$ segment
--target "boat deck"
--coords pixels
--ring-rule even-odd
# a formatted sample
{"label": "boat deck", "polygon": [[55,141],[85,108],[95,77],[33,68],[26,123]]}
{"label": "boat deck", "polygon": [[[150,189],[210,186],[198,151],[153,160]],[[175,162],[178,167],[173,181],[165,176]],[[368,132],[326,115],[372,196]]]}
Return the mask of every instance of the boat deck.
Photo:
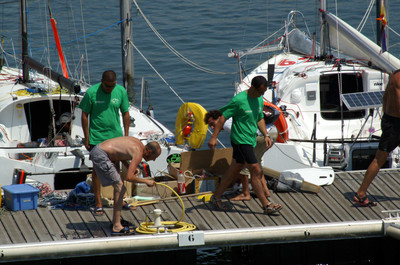
{"label": "boat deck", "polygon": [[[396,169],[382,170],[369,188],[370,199],[378,201],[377,207],[356,207],[352,202],[352,198],[363,178],[364,171],[342,172],[336,173],[334,184],[327,186],[323,186],[319,194],[300,192],[271,192],[271,201],[282,204],[283,208],[279,216],[267,216],[262,213],[261,205],[257,199],[243,202],[228,202],[233,207],[228,211],[214,211],[209,203],[204,203],[195,196],[183,198],[186,210],[183,221],[196,225],[195,242],[191,245],[180,243],[176,234],[142,235],[111,237],[112,208],[105,208],[104,216],[94,216],[90,210],[53,210],[40,207],[36,210],[18,211],[14,212],[2,209],[0,217],[0,262],[21,259],[21,257],[38,258],[42,248],[51,256],[49,249],[56,246],[52,255],[67,257],[82,252],[95,254],[114,253],[121,251],[136,252],[164,250],[198,246],[208,247],[235,244],[288,242],[314,240],[327,240],[343,238],[383,237],[383,229],[382,220],[389,215],[381,211],[400,210],[400,170]],[[163,220],[171,221],[179,220],[182,214],[182,208],[179,200],[175,199],[139,207],[135,210],[123,210],[122,217],[137,226],[148,217],[152,221],[152,215],[147,213],[156,208],[166,211],[162,214]],[[116,246],[122,242],[129,242],[129,250]],[[398,215],[391,222],[399,222]]]}

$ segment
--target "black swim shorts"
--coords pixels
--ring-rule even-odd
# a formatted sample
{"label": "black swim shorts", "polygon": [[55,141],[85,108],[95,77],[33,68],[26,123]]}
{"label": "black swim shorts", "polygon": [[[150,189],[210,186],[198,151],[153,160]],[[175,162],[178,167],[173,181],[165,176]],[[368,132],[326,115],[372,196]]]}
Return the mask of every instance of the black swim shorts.
{"label": "black swim shorts", "polygon": [[242,164],[246,163],[250,164],[254,164],[258,163],[254,152],[254,148],[251,145],[243,144],[238,145],[231,142],[231,144],[233,148],[233,157],[236,161],[237,163]]}
{"label": "black swim shorts", "polygon": [[384,114],[381,121],[381,125],[382,133],[381,138],[379,144],[379,150],[390,153],[392,151],[398,146],[400,145],[400,118],[393,117],[386,114]]}

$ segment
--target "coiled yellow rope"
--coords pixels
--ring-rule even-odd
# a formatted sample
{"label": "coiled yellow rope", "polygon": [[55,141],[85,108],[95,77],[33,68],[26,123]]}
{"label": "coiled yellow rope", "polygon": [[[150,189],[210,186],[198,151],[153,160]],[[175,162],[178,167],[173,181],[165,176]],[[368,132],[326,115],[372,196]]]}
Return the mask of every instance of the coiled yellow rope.
{"label": "coiled yellow rope", "polygon": [[[167,232],[175,233],[179,232],[190,231],[197,229],[195,225],[184,222],[182,222],[183,218],[184,218],[185,208],[183,201],[179,195],[170,187],[169,186],[162,183],[156,183],[157,185],[161,185],[166,187],[170,189],[178,198],[180,201],[182,205],[182,215],[179,221],[166,221],[160,222],[163,224],[162,225],[166,226]],[[154,225],[154,222],[148,222],[146,216],[146,222],[142,222],[135,230],[139,233],[148,234],[152,234],[157,233],[157,228],[151,228],[149,227]],[[165,232],[165,228],[160,228],[159,231],[161,233]]]}

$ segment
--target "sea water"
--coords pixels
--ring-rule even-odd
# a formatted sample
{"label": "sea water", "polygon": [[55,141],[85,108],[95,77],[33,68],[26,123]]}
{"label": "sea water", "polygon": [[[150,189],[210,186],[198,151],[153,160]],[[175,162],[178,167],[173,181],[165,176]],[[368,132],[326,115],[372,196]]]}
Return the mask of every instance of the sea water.
{"label": "sea water", "polygon": [[[234,82],[239,80],[238,61],[227,56],[231,49],[238,50],[253,47],[282,27],[290,10],[301,10],[311,33],[315,32],[319,35],[318,0],[303,0],[299,1],[287,0],[274,1],[268,0],[158,0],[144,1],[137,1],[143,12],[160,35],[183,57],[207,69],[202,71],[197,67],[192,67],[174,54],[159,39],[132,4],[133,31],[130,38],[146,59],[135,51],[134,73],[136,82],[136,106],[142,105],[145,111],[150,105],[154,110],[155,118],[173,131],[176,115],[182,101],[199,103],[208,110],[218,108],[228,103],[234,92]],[[116,70],[118,77],[118,83],[122,83],[122,68],[119,21],[120,21],[119,0],[52,0],[50,3],[53,16],[57,21],[57,26],[70,72],[76,77],[81,77],[81,70],[86,81],[94,84],[100,81],[102,72],[109,69]],[[28,29],[30,44],[30,55],[46,65],[50,64],[54,70],[61,72],[53,39],[48,18],[47,0],[29,0]],[[0,35],[4,37],[4,49],[10,53],[20,53],[19,0],[0,0]],[[359,25],[370,2],[369,0],[358,1],[328,1],[328,10],[356,28]],[[233,253],[228,249],[198,250],[198,264],[239,264],[227,256]],[[396,31],[400,31],[400,1],[385,1],[391,8],[387,9],[389,26]],[[242,60],[242,67],[248,71],[264,61],[274,53],[251,56]],[[372,8],[372,17],[367,20],[362,32],[372,40],[376,41],[375,7]],[[400,56],[400,38],[394,33],[390,32],[389,49],[396,57]],[[148,83],[148,95],[141,100],[140,89],[142,76]],[[9,66],[19,66],[10,56],[6,56]],[[221,134],[224,144],[229,145],[228,136]],[[268,260],[274,253],[266,253],[264,258]],[[303,19],[298,17],[297,24],[302,25]],[[272,42],[281,36],[276,36],[265,43]],[[318,264],[317,260],[304,264]],[[78,64],[83,57],[83,66]],[[349,259],[347,263],[358,263]],[[156,73],[146,60],[156,69]]]}

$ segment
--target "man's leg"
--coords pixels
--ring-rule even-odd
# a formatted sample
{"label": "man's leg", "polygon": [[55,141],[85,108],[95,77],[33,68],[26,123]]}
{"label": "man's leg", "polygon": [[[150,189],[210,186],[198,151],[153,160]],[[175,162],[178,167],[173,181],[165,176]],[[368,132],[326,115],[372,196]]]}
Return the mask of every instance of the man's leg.
{"label": "man's leg", "polygon": [[124,195],[126,191],[126,187],[123,184],[122,180],[117,183],[113,184],[114,192],[114,196],[113,217],[113,221],[112,219],[113,226],[113,230],[114,232],[118,232],[122,230],[124,228],[121,224],[121,214],[123,201]]}
{"label": "man's leg", "polygon": [[[101,188],[101,184],[99,179],[97,175],[95,170],[93,168],[92,175],[92,183],[95,200],[95,208],[102,207],[101,194],[100,195]],[[99,212],[98,214],[100,214]]]}
{"label": "man's leg", "polygon": [[230,199],[232,201],[244,201],[242,200],[248,201],[251,199],[249,185],[248,179],[248,175],[246,175],[239,173],[238,179],[239,178],[242,185],[242,192],[238,195],[237,196]]}
{"label": "man's leg", "polygon": [[376,153],[375,157],[369,166],[366,172],[362,183],[359,188],[357,192],[357,194],[360,198],[364,198],[366,195],[367,190],[369,186],[372,182],[378,173],[380,169],[386,161],[387,157],[388,157],[389,153],[384,151],[378,150]]}
{"label": "man's leg", "polygon": [[[233,159],[232,163],[229,168],[227,172],[222,179],[220,184],[218,185],[217,189],[214,193],[214,198],[218,200],[221,199],[223,193],[232,183],[235,178],[239,173],[244,166],[244,164],[240,164],[236,163],[235,159]],[[222,204],[219,200],[218,205],[218,207],[222,208]]]}
{"label": "man's leg", "polygon": [[248,164],[247,166],[251,173],[251,181],[252,187],[256,195],[263,207],[264,208],[268,207],[269,202],[265,194],[265,191],[262,182],[263,174],[261,170],[260,165],[257,163],[253,164]]}

